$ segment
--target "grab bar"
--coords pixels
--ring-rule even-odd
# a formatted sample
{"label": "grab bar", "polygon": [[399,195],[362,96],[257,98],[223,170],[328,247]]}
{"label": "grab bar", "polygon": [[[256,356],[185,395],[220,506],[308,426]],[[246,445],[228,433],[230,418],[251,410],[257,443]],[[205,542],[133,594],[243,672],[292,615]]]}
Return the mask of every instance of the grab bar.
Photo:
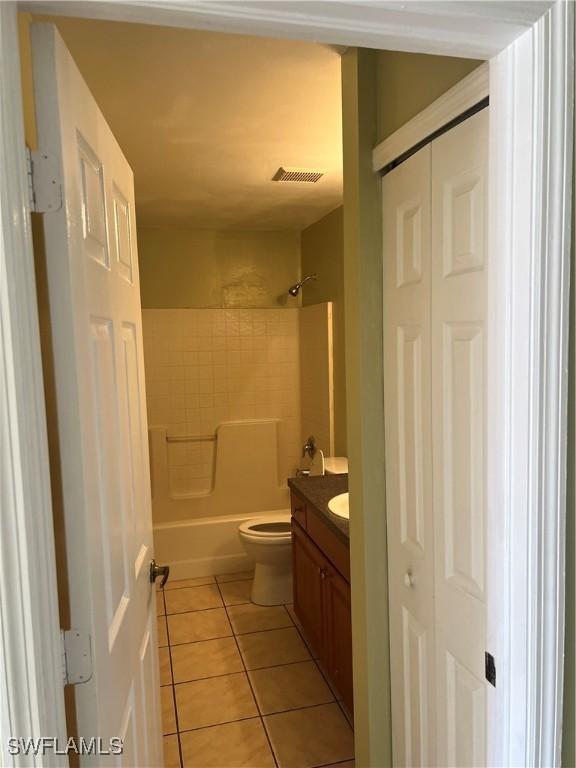
{"label": "grab bar", "polygon": [[217,435],[213,434],[211,435],[195,435],[185,436],[176,435],[172,436],[170,435],[166,435],[166,442],[172,443],[173,442],[211,442],[217,440]]}

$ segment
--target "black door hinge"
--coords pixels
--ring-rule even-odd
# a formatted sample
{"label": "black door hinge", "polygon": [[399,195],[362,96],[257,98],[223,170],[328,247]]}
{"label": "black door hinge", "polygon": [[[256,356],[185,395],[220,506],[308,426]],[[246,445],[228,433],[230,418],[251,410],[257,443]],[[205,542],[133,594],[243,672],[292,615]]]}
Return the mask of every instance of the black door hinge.
{"label": "black door hinge", "polygon": [[495,660],[491,653],[485,652],[485,676],[487,681],[496,688],[496,669]]}

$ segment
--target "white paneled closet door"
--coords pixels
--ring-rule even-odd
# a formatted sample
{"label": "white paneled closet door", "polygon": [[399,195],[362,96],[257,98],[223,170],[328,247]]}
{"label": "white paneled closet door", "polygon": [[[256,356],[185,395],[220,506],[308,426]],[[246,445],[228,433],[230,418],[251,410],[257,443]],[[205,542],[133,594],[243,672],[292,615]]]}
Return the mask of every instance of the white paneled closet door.
{"label": "white paneled closet door", "polygon": [[488,112],[485,108],[432,143],[432,411],[435,548],[435,614],[438,735],[438,764],[444,766],[484,766],[486,693],[485,666],[486,634],[485,556],[486,541],[485,400],[486,257],[488,166]]}
{"label": "white paneled closet door", "polygon": [[432,142],[383,178],[385,411],[393,740],[395,766],[483,766],[485,762],[485,511],[485,274],[488,110],[483,110]]}
{"label": "white paneled closet door", "polygon": [[426,146],[383,179],[385,396],[387,517],[388,534],[392,703],[394,764],[410,766],[433,765],[435,752],[434,651],[434,525],[432,507],[431,374],[431,184],[431,146]]}

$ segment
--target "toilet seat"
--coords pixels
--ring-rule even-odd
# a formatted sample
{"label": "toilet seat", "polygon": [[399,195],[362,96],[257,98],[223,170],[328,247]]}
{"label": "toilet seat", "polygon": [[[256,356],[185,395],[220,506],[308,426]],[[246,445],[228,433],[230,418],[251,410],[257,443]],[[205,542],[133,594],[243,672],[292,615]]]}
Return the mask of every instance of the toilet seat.
{"label": "toilet seat", "polygon": [[288,541],[291,537],[291,517],[290,513],[273,514],[265,515],[245,521],[239,527],[240,534],[255,540],[263,541]]}

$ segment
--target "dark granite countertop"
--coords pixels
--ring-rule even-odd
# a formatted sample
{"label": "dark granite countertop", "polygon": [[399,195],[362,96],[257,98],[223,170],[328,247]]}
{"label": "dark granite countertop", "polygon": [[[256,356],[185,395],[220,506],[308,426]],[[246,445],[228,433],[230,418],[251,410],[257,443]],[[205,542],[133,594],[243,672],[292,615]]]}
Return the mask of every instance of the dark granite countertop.
{"label": "dark granite countertop", "polygon": [[348,474],[337,474],[333,475],[288,478],[288,486],[306,500],[315,511],[323,517],[328,525],[340,538],[349,544],[349,521],[334,514],[328,509],[328,503],[334,496],[348,491]]}

